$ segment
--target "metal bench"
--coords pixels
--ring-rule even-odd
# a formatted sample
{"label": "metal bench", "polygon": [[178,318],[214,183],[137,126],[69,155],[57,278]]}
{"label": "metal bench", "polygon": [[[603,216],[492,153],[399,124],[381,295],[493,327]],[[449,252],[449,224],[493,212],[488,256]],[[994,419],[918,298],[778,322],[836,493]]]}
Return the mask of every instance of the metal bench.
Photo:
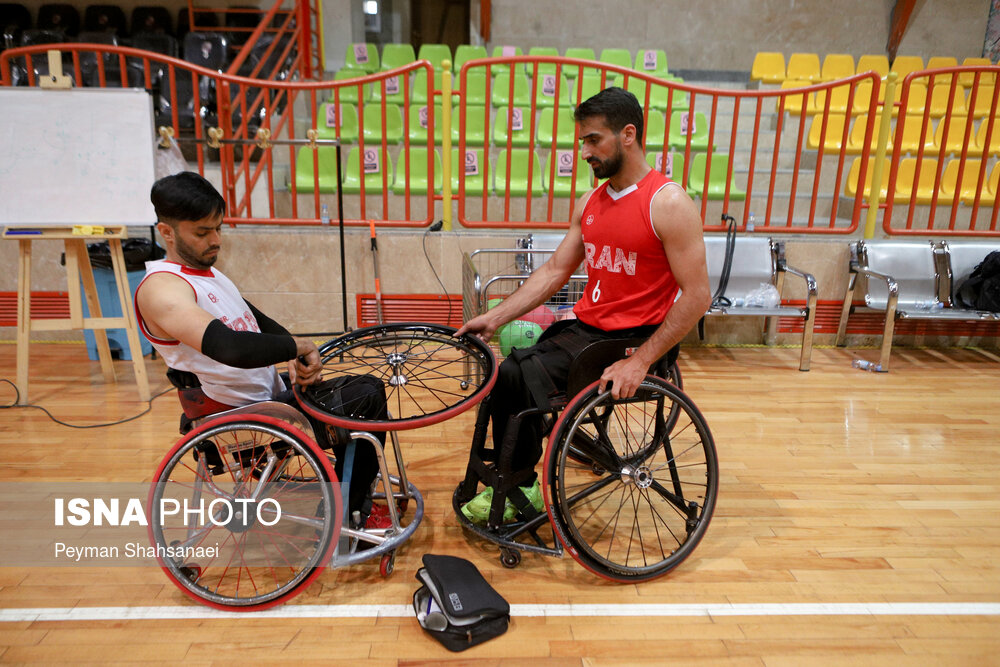
{"label": "metal bench", "polygon": [[[915,319],[969,321],[990,321],[998,318],[996,313],[960,308],[953,298],[954,291],[989,251],[998,247],[987,243],[880,240],[862,240],[850,244],[849,280],[844,300],[836,340],[838,346],[844,346],[848,318],[852,312],[883,312],[885,317],[879,363],[881,372],[888,372],[895,321],[901,319]],[[858,276],[865,276],[864,306],[853,304]]]}
{"label": "metal bench", "polygon": [[[813,276],[788,265],[785,256],[784,243],[765,237],[736,237],[729,279],[723,296],[727,297],[732,305],[714,305],[706,312],[706,316],[765,316],[763,339],[766,344],[773,342],[777,324],[777,317],[796,317],[804,320],[804,325],[799,370],[808,371],[810,366],[814,321],[816,312],[817,284]],[[807,304],[803,307],[779,304],[773,307],[754,306],[746,304],[746,296],[759,289],[762,283],[775,285],[780,299],[786,273],[804,279],[807,295]],[[710,284],[713,295],[718,291],[725,258],[726,238],[718,236],[705,237],[706,255]]]}

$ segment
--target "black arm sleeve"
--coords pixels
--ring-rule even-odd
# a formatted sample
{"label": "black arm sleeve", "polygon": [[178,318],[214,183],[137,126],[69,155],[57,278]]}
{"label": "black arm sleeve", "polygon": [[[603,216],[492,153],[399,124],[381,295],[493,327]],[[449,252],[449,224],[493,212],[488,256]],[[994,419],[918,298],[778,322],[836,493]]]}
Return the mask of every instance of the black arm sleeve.
{"label": "black arm sleeve", "polygon": [[295,358],[297,347],[292,335],[234,331],[225,326],[220,320],[216,319],[210,322],[203,335],[201,346],[203,354],[220,363],[237,368],[251,369],[265,367]]}
{"label": "black arm sleeve", "polygon": [[257,322],[261,332],[269,334],[277,334],[290,335],[290,332],[285,329],[282,325],[273,320],[263,313],[252,304],[244,299]]}

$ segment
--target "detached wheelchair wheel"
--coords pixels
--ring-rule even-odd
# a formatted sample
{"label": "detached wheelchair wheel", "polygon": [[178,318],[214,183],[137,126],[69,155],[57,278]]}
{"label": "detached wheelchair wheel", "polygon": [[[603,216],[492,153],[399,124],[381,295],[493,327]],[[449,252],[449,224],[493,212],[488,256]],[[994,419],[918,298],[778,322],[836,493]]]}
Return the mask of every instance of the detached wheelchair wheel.
{"label": "detached wheelchair wheel", "polygon": [[340,489],[328,458],[311,439],[295,427],[269,416],[245,414],[214,419],[183,437],[168,453],[154,476],[149,496],[149,533],[159,561],[169,578],[189,596],[210,606],[233,611],[260,610],[289,600],[323,571],[339,534],[342,513]]}
{"label": "detached wheelchair wheel", "polygon": [[386,393],[389,418],[384,420],[351,418],[351,399],[350,383],[344,385],[342,390],[343,408],[333,415],[310,390],[302,391],[296,386],[296,395],[303,409],[321,421],[353,430],[380,431],[414,428],[434,424],[450,418],[474,406],[489,392],[496,380],[496,360],[488,345],[475,336],[454,337],[455,328],[431,324],[408,323],[376,326],[357,330],[328,342],[319,349],[324,366],[322,379],[368,375],[381,380]]}
{"label": "detached wheelchair wheel", "polygon": [[599,393],[596,382],[571,400],[553,430],[546,456],[544,488],[547,510],[560,541],[578,563],[599,575],[621,582],[644,581],[664,574],[680,564],[693,551],[705,533],[714,509],[718,487],[718,469],[714,441],[701,413],[680,389],[661,379],[648,375],[633,399],[613,400],[609,392]]}

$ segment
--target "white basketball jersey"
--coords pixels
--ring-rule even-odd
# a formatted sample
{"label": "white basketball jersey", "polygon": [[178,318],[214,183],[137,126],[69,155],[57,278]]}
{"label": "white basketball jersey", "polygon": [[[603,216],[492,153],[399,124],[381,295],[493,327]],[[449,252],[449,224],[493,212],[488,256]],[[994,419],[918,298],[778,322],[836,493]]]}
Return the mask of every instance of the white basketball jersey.
{"label": "white basketball jersey", "polygon": [[[163,339],[154,336],[147,329],[137,304],[136,313],[140,330],[162,356],[168,367],[197,374],[206,395],[218,402],[236,407],[271,399],[285,388],[274,367],[244,369],[227,366],[208,357],[180,341]],[[166,260],[146,262],[146,275],[137,290],[141,289],[146,278],[156,273],[165,272],[179,276],[191,286],[198,305],[234,331],[260,332],[257,321],[235,285],[219,271],[214,269],[199,270]]]}

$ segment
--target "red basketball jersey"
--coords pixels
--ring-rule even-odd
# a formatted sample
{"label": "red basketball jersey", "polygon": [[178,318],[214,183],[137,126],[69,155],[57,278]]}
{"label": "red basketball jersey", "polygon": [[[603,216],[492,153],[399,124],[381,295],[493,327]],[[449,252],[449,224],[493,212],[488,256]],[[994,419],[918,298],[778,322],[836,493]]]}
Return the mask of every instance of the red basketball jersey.
{"label": "red basketball jersey", "polygon": [[588,201],[582,213],[581,222],[588,282],[583,296],[576,304],[574,311],[578,318],[586,324],[605,330],[615,330],[661,323],[677,296],[678,287],[665,253],[663,243],[651,225],[651,203],[655,194],[672,182],[657,171],[651,170],[637,183],[620,192],[609,189],[609,181],[598,187]]}

